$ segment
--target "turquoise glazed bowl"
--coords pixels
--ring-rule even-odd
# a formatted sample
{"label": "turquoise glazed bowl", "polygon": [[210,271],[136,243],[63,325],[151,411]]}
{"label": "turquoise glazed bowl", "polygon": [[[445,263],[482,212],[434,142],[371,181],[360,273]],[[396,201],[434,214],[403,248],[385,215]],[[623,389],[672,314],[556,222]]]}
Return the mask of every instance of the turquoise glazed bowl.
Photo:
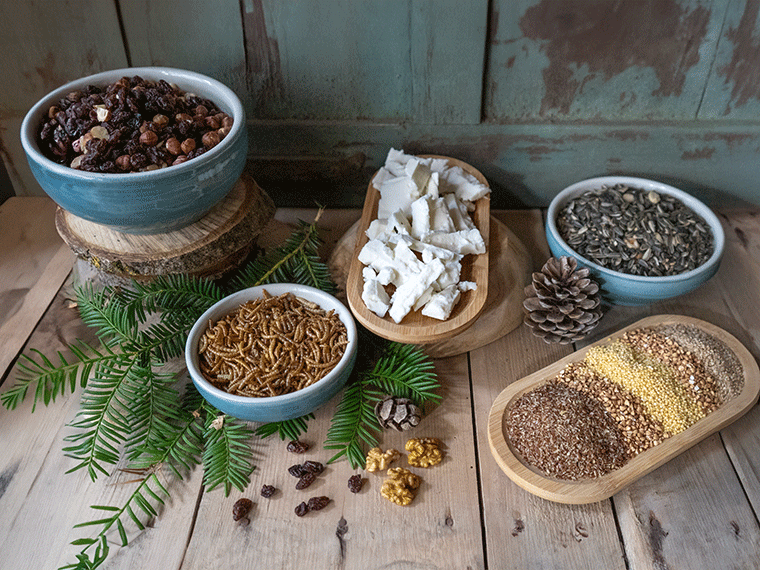
{"label": "turquoise glazed bowl", "polygon": [[[358,343],[356,326],[352,314],[346,306],[333,296],[315,288],[296,284],[270,284],[242,290],[229,296],[214,305],[201,316],[190,331],[186,345],[185,358],[188,371],[196,388],[208,402],[222,412],[238,419],[260,422],[274,422],[296,418],[314,411],[329,401],[343,388],[355,365]],[[234,310],[244,303],[262,297],[264,289],[273,296],[289,293],[317,304],[326,311],[334,310],[347,329],[348,344],[343,356],[335,368],[317,382],[303,389],[284,395],[258,398],[230,394],[213,386],[200,372],[198,348],[200,339],[211,321],[215,322]]]}
{"label": "turquoise glazed bowl", "polygon": [[[121,69],[100,73],[71,82],[51,92],[34,105],[24,118],[21,129],[21,141],[33,174],[44,191],[62,208],[83,219],[131,234],[154,234],[176,230],[192,223],[200,218],[227,195],[241,175],[247,156],[247,139],[245,113],[240,101],[233,91],[218,81],[194,72],[162,67],[145,67]],[[42,118],[47,116],[48,109],[69,93],[92,85],[105,86],[122,78],[135,76],[154,81],[163,80],[184,90],[210,100],[235,120],[231,130],[220,143],[205,153],[181,164],[147,172],[113,173],[96,173],[78,170],[57,163],[42,155],[37,140],[37,132]]]}
{"label": "turquoise glazed bowl", "polygon": [[[717,272],[725,248],[725,235],[720,222],[710,208],[686,192],[665,184],[647,179],[619,176],[610,176],[590,179],[579,182],[564,189],[551,201],[547,214],[546,235],[551,252],[554,257],[571,256],[577,259],[579,265],[588,267],[601,287],[603,298],[610,303],[618,305],[637,306],[649,304],[661,300],[679,296],[691,292],[710,278]],[[638,276],[610,270],[581,256],[570,247],[559,234],[556,223],[558,214],[569,201],[587,191],[597,189],[603,185],[612,186],[617,184],[624,184],[631,187],[673,196],[705,220],[711,231],[714,239],[714,251],[710,258],[696,269],[676,275],[657,277]]]}

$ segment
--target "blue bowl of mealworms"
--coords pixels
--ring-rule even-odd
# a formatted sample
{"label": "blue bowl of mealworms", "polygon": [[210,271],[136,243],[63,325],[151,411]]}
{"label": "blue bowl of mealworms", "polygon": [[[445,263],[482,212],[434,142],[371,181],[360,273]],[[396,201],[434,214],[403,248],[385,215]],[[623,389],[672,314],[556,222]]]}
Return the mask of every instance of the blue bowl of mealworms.
{"label": "blue bowl of mealworms", "polygon": [[357,329],[352,315],[346,306],[333,296],[315,288],[296,284],[269,284],[239,291],[216,303],[199,318],[189,333],[185,353],[187,367],[195,387],[206,400],[220,411],[238,419],[260,422],[276,422],[304,416],[325,404],[342,389],[354,368],[357,352]]}
{"label": "blue bowl of mealworms", "polygon": [[574,257],[580,266],[588,267],[600,287],[604,300],[616,305],[639,306],[689,293],[701,285],[717,272],[724,251],[725,237],[720,221],[708,206],[682,190],[653,180],[621,176],[610,176],[584,180],[562,190],[551,202],[547,213],[546,236],[552,255]]}

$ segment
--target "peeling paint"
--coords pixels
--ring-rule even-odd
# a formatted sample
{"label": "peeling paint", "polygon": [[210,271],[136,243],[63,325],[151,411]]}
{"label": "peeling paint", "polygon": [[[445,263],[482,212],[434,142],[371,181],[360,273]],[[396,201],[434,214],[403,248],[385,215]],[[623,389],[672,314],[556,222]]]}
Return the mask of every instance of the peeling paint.
{"label": "peeling paint", "polygon": [[729,114],[732,106],[740,106],[745,104],[751,99],[758,99],[760,86],[760,39],[754,36],[755,26],[760,8],[760,0],[747,0],[739,24],[728,29],[726,36],[734,45],[730,63],[719,68],[718,73],[726,78],[726,83],[733,83],[731,91],[731,101],[726,106],[724,114]]}
{"label": "peeling paint", "polygon": [[246,40],[246,51],[249,73],[249,81],[255,76],[259,76],[261,88],[254,95],[258,107],[262,106],[266,101],[278,97],[282,97],[284,93],[284,84],[280,59],[278,42],[267,34],[264,10],[261,0],[250,0],[245,6],[243,13],[243,22]]}
{"label": "peeling paint", "polygon": [[587,69],[589,75],[598,75],[607,80],[631,67],[653,68],[660,86],[651,93],[655,97],[677,96],[682,94],[688,70],[699,62],[699,48],[706,36],[710,13],[708,8],[699,5],[690,11],[674,0],[639,2],[589,2],[585,0],[542,0],[537,4],[527,9],[520,20],[519,25],[524,37],[538,41],[550,62],[543,72],[545,92],[541,105],[541,115],[553,109],[567,115],[575,98],[582,92],[583,82],[575,78],[577,71]]}
{"label": "peeling paint", "polygon": [[703,147],[703,148],[690,151],[684,151],[681,156],[681,160],[700,160],[711,159],[716,151],[716,147]]}

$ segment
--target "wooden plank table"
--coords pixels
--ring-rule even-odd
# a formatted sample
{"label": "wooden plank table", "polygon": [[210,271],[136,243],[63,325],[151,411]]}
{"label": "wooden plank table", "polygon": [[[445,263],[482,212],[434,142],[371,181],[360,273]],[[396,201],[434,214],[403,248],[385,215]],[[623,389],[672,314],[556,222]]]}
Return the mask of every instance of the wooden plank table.
{"label": "wooden plank table", "polygon": [[[756,406],[741,419],[604,502],[581,506],[552,503],[526,493],[503,474],[489,452],[486,429],[490,406],[503,387],[569,353],[573,348],[546,345],[522,325],[508,335],[478,350],[434,362],[442,384],[443,402],[424,419],[413,435],[438,437],[446,443],[446,460],[424,474],[419,496],[409,508],[394,506],[379,495],[382,476],[365,472],[367,483],[360,494],[349,493],[345,482],[354,472],[345,460],[331,464],[306,495],[295,489],[286,468],[298,461],[277,437],[251,440],[256,465],[248,491],[204,491],[201,468],[195,470],[182,482],[171,482],[171,499],[144,532],[131,536],[130,545],[120,549],[114,536],[112,555],[103,568],[215,569],[219,568],[450,569],[633,569],[757,568],[760,553],[760,415]],[[73,525],[93,519],[90,504],[121,505],[133,487],[134,476],[115,469],[111,477],[91,482],[85,472],[65,473],[74,463],[60,451],[78,408],[78,393],[32,411],[30,398],[14,411],[0,409],[0,569],[54,569],[74,561],[79,548],[68,544],[85,533]],[[44,198],[12,198],[0,207],[0,372],[5,390],[15,380],[17,356],[37,347],[50,357],[76,338],[93,339],[71,302],[72,257],[53,229],[54,205]],[[728,238],[725,258],[717,276],[691,295],[642,308],[612,307],[589,342],[650,314],[673,313],[694,316],[722,327],[743,342],[757,358],[760,353],[760,211],[754,210],[720,212]],[[538,268],[548,256],[539,210],[494,213],[526,244]],[[304,458],[325,461],[332,453],[322,448],[336,401],[317,412],[304,439],[313,445]],[[325,253],[359,217],[358,210],[331,210],[323,215]],[[331,496],[332,502],[322,511],[298,519],[293,510],[298,503],[315,494]],[[247,527],[232,522],[232,504],[243,495],[255,501]],[[276,218],[285,223],[314,216],[311,210],[279,210]],[[384,432],[381,446],[402,448],[408,434]],[[264,499],[257,493],[263,483],[280,489],[272,499]]]}

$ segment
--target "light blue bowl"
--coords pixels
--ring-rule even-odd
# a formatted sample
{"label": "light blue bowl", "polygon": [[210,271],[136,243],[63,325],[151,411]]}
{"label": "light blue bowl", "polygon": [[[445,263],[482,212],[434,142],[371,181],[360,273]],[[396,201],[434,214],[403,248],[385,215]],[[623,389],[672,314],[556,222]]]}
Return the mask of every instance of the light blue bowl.
{"label": "light blue bowl", "polygon": [[[619,176],[610,176],[585,180],[572,185],[560,192],[551,202],[547,213],[546,234],[552,255],[556,257],[571,256],[577,259],[579,265],[588,267],[601,287],[603,298],[609,302],[617,305],[638,306],[669,298],[680,296],[694,290],[710,278],[717,272],[725,248],[725,235],[720,222],[710,208],[686,192],[665,184],[647,179]],[[701,267],[678,275],[659,277],[648,277],[625,274],[605,268],[579,255],[560,236],[556,224],[557,215],[570,200],[589,190],[597,189],[604,185],[611,186],[622,183],[632,187],[674,196],[706,221],[714,237],[714,253]]]}
{"label": "light blue bowl", "polygon": [[[150,234],[167,232],[181,228],[199,219],[227,195],[241,175],[246,162],[247,142],[245,113],[240,101],[233,91],[218,81],[194,72],[162,67],[120,69],[100,73],[71,82],[48,94],[32,107],[23,120],[20,136],[32,173],[44,191],[62,208],[81,218],[130,234]],[[147,172],[125,173],[95,173],[77,170],[51,161],[42,154],[37,143],[37,130],[48,109],[69,93],[92,85],[105,86],[123,77],[135,75],[152,81],[164,80],[182,89],[212,101],[233,118],[234,123],[229,133],[218,145],[207,152],[182,164]]]}
{"label": "light blue bowl", "polygon": [[[239,419],[260,422],[273,422],[296,418],[314,411],[329,401],[343,388],[355,365],[358,341],[355,322],[349,309],[336,298],[316,288],[295,284],[269,284],[243,290],[228,296],[214,305],[201,316],[190,331],[186,345],[185,354],[186,364],[193,383],[204,398],[220,411]],[[265,289],[270,295],[277,296],[289,292],[299,297],[315,303],[326,310],[334,310],[347,329],[348,344],[342,358],[334,369],[314,384],[298,391],[279,396],[257,398],[230,394],[213,386],[200,372],[198,348],[199,340],[211,321],[217,321],[244,303],[261,297]]]}

